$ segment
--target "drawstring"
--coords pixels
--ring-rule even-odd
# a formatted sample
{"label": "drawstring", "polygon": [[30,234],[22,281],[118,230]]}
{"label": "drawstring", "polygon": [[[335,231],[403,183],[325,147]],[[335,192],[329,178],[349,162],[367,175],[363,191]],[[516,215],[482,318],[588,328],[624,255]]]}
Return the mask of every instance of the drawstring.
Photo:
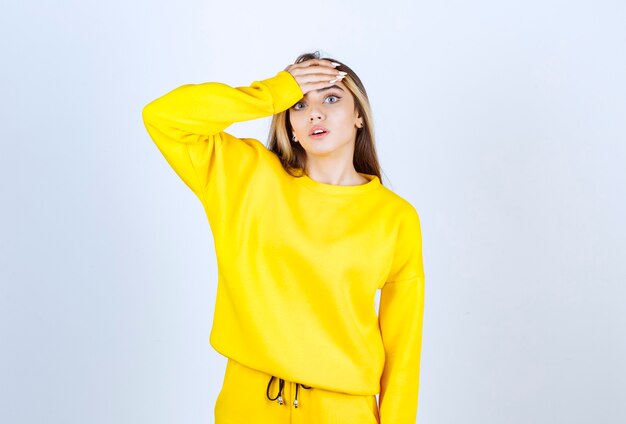
{"label": "drawstring", "polygon": [[269,381],[267,388],[266,393],[267,398],[272,401],[277,400],[280,405],[284,404],[283,403],[282,393],[284,388],[284,384],[286,382],[282,379],[279,380],[279,390],[278,394],[275,398],[271,398],[269,394],[271,384],[275,377],[273,376],[272,376]]}
{"label": "drawstring", "polygon": [[297,408],[298,408],[298,390],[299,386],[301,386],[306,389],[311,389],[311,387],[310,386],[306,386],[302,384],[298,383],[296,383],[296,391],[294,403],[294,407]]}
{"label": "drawstring", "polygon": [[[271,398],[269,393],[271,385],[275,377],[271,376],[267,387],[266,394],[267,398],[271,401],[276,400],[281,406],[283,403],[283,393],[285,382],[284,378],[279,379],[279,391],[276,397]],[[299,386],[301,386],[305,389],[311,389],[311,387],[300,383],[296,383],[295,399],[293,403],[294,407],[298,408],[299,403],[298,400]]]}

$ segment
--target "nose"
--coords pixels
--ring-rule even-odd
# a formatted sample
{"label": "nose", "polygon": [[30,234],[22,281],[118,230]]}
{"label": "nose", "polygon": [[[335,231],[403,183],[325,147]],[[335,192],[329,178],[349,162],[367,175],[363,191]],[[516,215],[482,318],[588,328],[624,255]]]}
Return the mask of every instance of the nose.
{"label": "nose", "polygon": [[323,119],[324,116],[320,110],[316,108],[312,108],[310,113],[309,118],[310,122],[314,122]]}

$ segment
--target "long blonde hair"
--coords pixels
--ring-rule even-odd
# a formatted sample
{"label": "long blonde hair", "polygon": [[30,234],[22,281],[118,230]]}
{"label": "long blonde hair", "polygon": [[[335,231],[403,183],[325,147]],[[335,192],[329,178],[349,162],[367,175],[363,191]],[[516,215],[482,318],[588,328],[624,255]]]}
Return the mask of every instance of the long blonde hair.
{"label": "long blonde hair", "polygon": [[[331,58],[321,58],[341,64],[334,68],[348,73],[342,81],[353,96],[355,106],[363,120],[363,127],[357,129],[353,160],[355,170],[360,173],[375,175],[382,181],[380,167],[375,145],[374,129],[371,109],[366,91],[360,79],[352,69],[338,60]],[[284,169],[292,176],[302,176],[306,163],[306,152],[300,144],[292,140],[290,136],[292,129],[289,117],[289,109],[272,116],[267,148],[278,156]],[[299,56],[294,63],[300,63],[307,60],[320,59],[319,51],[311,53],[306,53]]]}

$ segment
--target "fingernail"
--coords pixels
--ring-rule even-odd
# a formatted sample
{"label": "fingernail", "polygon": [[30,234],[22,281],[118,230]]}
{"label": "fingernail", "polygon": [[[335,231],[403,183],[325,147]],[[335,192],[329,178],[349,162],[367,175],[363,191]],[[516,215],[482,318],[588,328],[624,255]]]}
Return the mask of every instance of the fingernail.
{"label": "fingernail", "polygon": [[333,83],[337,81],[337,79],[332,79],[334,80],[330,80],[329,83]]}
{"label": "fingernail", "polygon": [[339,66],[341,65],[339,63],[331,62],[331,64],[334,64],[332,65],[336,67]]}
{"label": "fingernail", "polygon": [[347,75],[347,72],[343,71],[339,71],[339,74],[343,76]]}

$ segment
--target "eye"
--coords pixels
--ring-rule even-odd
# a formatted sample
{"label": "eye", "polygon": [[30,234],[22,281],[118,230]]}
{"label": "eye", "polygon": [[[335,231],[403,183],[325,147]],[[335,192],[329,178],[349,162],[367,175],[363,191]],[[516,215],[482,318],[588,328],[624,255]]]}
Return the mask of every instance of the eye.
{"label": "eye", "polygon": [[[338,102],[341,98],[342,97],[332,94],[325,97],[325,101],[328,101],[328,103],[334,103]],[[292,109],[297,111],[303,109],[306,105],[302,102],[298,102],[292,106]]]}

